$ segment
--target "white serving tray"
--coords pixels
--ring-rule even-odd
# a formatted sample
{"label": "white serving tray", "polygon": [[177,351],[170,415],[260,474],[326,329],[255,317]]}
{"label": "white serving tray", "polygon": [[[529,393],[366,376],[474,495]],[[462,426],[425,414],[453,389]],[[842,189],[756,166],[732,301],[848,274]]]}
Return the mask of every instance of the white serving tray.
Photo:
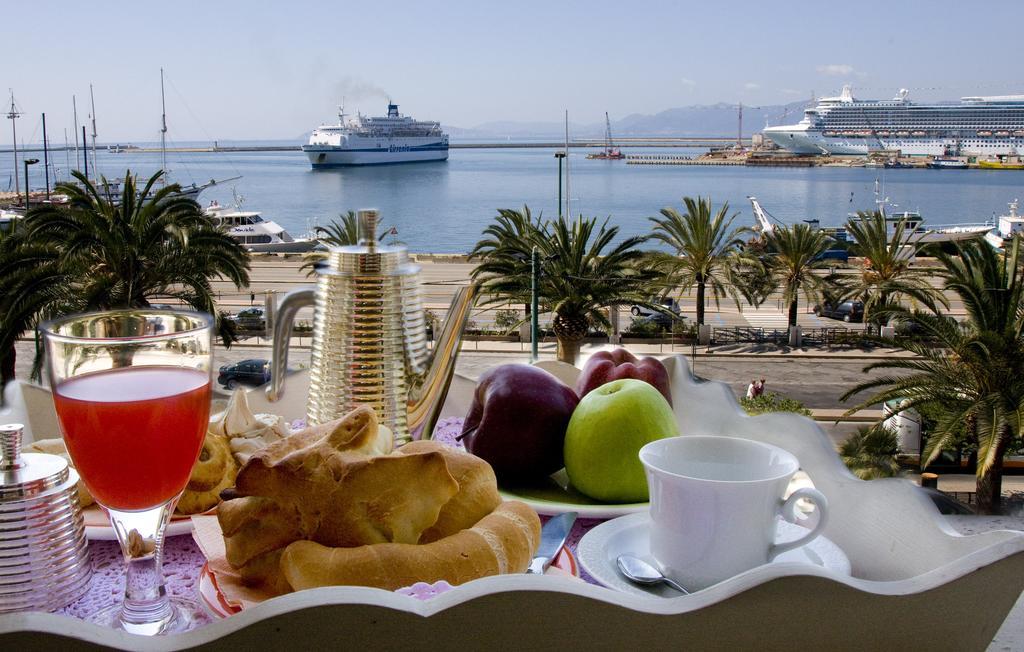
{"label": "white serving tray", "polygon": [[[344,643],[347,648],[642,649],[890,649],[926,647],[937,650],[985,649],[1024,587],[1024,533],[1006,530],[961,537],[913,483],[900,479],[860,481],[844,467],[827,435],[812,420],[792,414],[745,415],[726,384],[694,381],[682,356],[665,360],[672,379],[675,410],[683,436],[698,434],[739,436],[771,443],[794,452],[814,485],[830,499],[830,518],[824,534],[847,552],[853,576],[842,576],[821,568],[786,564],[766,565],[695,594],[672,599],[634,596],[560,577],[504,576],[476,580],[426,602],[376,589],[335,587],[299,592],[270,600],[240,614],[186,634],[152,640],[119,633],[65,617],[38,613],[0,616],[0,643],[5,649],[60,648],[90,643],[135,650],[169,650],[196,646],[298,649]],[[456,378],[444,415],[464,416],[467,381]],[[547,363],[540,365],[569,380],[577,372],[567,365]]]}

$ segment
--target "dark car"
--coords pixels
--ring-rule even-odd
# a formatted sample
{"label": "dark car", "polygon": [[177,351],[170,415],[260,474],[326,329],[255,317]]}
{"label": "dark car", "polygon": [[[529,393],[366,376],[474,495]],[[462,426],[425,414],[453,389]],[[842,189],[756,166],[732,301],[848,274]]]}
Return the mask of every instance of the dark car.
{"label": "dark car", "polygon": [[254,307],[239,311],[235,317],[234,320],[239,327],[245,330],[264,330],[266,325],[265,317],[263,308]]}
{"label": "dark car", "polygon": [[864,304],[860,301],[847,301],[839,303],[825,303],[814,306],[814,314],[817,316],[841,320],[845,322],[859,322],[863,321],[864,311]]}
{"label": "dark car", "polygon": [[681,309],[678,301],[670,297],[653,297],[649,300],[651,304],[658,305],[671,313],[670,315],[663,312],[657,311],[645,306],[637,305],[632,306],[631,310],[631,314],[636,317],[642,318],[666,327],[670,328],[673,322],[681,318],[680,315]]}
{"label": "dark car", "polygon": [[270,370],[269,361],[264,359],[248,359],[234,364],[222,366],[219,371],[218,382],[229,390],[233,390],[241,384],[257,387],[270,381]]}

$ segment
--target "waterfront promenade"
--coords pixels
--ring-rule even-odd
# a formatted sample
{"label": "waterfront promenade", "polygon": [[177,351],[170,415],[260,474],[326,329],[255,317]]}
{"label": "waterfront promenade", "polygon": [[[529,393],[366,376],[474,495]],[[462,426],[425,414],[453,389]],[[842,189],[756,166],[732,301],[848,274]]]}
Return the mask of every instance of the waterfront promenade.
{"label": "waterfront promenade", "polygon": [[[311,284],[315,281],[298,270],[303,263],[300,256],[264,256],[253,256],[250,287],[239,290],[226,281],[214,282],[213,287],[222,309],[232,312],[250,306],[250,296],[255,293],[255,303],[262,305],[267,290],[280,295],[299,286]],[[413,259],[422,266],[423,302],[442,319],[458,285],[468,284],[474,264],[466,261],[464,256],[447,255],[413,254]],[[787,307],[782,305],[780,296],[774,295],[758,308],[742,304],[739,309],[731,298],[722,299],[718,307],[710,299],[706,315],[706,323],[718,328],[745,327],[772,329],[786,329],[788,322]],[[841,321],[820,317],[813,314],[813,305],[808,305],[801,297],[798,323],[805,329],[840,328],[861,329],[860,324],[845,324]],[[673,291],[672,296],[679,298],[683,316],[692,323],[696,313],[695,289],[681,295]],[[483,327],[493,323],[496,309],[476,309],[472,317],[479,327]],[[949,314],[958,317],[965,315],[962,304],[950,297]],[[622,330],[627,329],[631,318],[628,307],[620,309],[620,325]],[[310,319],[311,313],[300,314],[299,319]],[[922,258],[921,265],[929,264],[928,260]],[[510,306],[521,311],[522,306]],[[839,272],[853,273],[852,269]],[[938,285],[938,280],[933,278],[933,284]]]}

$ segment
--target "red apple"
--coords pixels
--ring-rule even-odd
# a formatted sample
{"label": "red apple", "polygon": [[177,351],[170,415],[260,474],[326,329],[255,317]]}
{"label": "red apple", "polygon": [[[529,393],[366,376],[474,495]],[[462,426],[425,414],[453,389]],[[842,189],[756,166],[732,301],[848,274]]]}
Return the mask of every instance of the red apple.
{"label": "red apple", "polygon": [[500,482],[510,484],[527,483],[547,476],[563,467],[564,440],[569,421],[578,402],[575,392],[547,371],[529,365],[511,364],[496,367],[480,377],[470,410],[465,419],[462,433],[459,437],[469,452],[487,461],[492,467]]}
{"label": "red apple", "polygon": [[672,401],[668,372],[660,361],[652,357],[645,357],[639,360],[625,348],[619,348],[612,351],[600,351],[592,355],[584,367],[578,379],[576,389],[580,399],[596,388],[615,380],[630,378],[644,381],[656,388],[671,405]]}

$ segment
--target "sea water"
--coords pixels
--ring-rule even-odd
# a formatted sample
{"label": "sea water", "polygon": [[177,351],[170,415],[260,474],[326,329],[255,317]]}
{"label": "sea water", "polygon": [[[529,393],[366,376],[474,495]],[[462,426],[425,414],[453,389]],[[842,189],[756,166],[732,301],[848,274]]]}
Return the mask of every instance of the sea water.
{"label": "sea water", "polygon": [[[371,207],[380,208],[384,225],[397,229],[397,239],[416,252],[456,253],[469,251],[500,208],[522,209],[525,205],[549,218],[558,215],[559,171],[554,149],[451,149],[449,161],[395,165],[312,170],[301,151],[225,152],[175,152],[167,154],[171,178],[184,185],[237,176],[243,177],[203,191],[199,203],[231,204],[239,197],[245,210],[257,211],[298,237],[317,224],[324,225],[345,211]],[[625,161],[586,160],[589,149],[573,149],[568,163],[571,214],[609,218],[624,236],[650,233],[650,218],[667,206],[682,210],[683,196],[710,196],[715,210],[728,201],[730,214],[736,213],[735,226],[754,224],[748,196],[756,196],[764,207],[784,224],[818,218],[822,226],[840,226],[853,211],[874,209],[876,198],[890,198],[889,211],[920,210],[927,226],[983,222],[1006,212],[1008,202],[1024,194],[1024,172],[985,170],[876,169],[836,167],[796,168],[750,168],[742,166],[667,166],[627,165]],[[123,177],[127,168],[144,178],[160,167],[160,153],[131,151],[112,153],[98,150],[98,170],[109,177]],[[701,151],[677,148],[626,148],[626,154],[697,155]],[[0,190],[11,184],[13,156],[9,151],[0,154]],[[67,158],[63,152],[52,152],[54,173],[66,178]],[[43,188],[42,162],[30,168],[31,188]],[[29,154],[42,160],[40,151]]]}

